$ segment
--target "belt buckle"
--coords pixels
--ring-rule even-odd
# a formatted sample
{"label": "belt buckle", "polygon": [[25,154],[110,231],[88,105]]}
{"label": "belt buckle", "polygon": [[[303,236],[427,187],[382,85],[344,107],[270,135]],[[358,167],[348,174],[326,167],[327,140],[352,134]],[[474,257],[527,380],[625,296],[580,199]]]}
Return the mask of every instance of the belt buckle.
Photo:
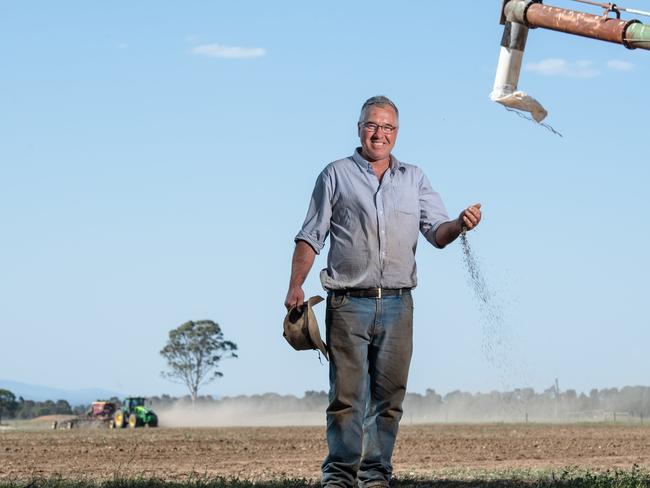
{"label": "belt buckle", "polygon": [[382,289],[381,287],[377,289],[378,291],[377,298],[380,299],[382,298]]}

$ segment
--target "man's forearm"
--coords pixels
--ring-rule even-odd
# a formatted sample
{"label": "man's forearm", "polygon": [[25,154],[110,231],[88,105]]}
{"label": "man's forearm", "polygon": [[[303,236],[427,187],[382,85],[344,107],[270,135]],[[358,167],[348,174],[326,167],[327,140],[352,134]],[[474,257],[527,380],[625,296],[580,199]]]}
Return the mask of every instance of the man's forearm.
{"label": "man's forearm", "polygon": [[458,218],[450,221],[442,223],[436,230],[435,237],[436,242],[439,247],[444,247],[454,241],[461,234],[462,230],[462,225]]}
{"label": "man's forearm", "polygon": [[302,287],[314,262],[316,253],[312,247],[304,241],[299,240],[296,243],[292,260],[292,267],[289,288],[285,302],[285,307],[289,309],[300,306],[304,301],[304,294]]}
{"label": "man's forearm", "polygon": [[316,253],[310,245],[304,241],[299,240],[296,244],[292,260],[292,267],[289,288],[300,287],[305,281],[314,262]]}

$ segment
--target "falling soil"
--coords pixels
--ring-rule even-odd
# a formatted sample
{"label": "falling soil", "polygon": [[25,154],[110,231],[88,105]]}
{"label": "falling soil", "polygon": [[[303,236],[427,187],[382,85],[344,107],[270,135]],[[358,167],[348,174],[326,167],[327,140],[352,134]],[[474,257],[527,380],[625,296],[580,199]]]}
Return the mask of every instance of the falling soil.
{"label": "falling soil", "polygon": [[522,378],[515,379],[514,376],[522,374],[522,368],[515,367],[511,344],[506,324],[502,302],[497,294],[488,284],[481,269],[479,261],[471,247],[465,230],[460,237],[464,265],[468,274],[468,282],[476,299],[477,306],[480,316],[482,331],[482,349],[485,359],[496,369],[503,388],[508,390],[514,381],[519,382]]}

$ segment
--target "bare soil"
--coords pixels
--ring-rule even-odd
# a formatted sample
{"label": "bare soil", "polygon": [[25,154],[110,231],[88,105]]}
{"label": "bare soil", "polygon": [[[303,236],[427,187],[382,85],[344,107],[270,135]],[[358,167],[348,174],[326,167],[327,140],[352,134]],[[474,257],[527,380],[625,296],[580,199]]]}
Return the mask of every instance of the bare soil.
{"label": "bare soil", "polygon": [[[320,465],[327,451],[323,427],[267,427],[263,428],[169,428],[125,430],[83,429],[65,431],[37,430],[6,430],[0,432],[0,479],[15,480],[56,477],[100,480],[121,477],[159,478],[170,480],[186,480],[190,477],[233,477],[250,480],[297,478],[318,479]],[[432,475],[452,472],[498,470],[560,469],[570,466],[600,470],[616,468],[630,469],[635,463],[650,470],[650,425],[579,424],[570,425],[500,424],[496,425],[436,425],[402,426],[394,457],[395,474],[399,476]]]}

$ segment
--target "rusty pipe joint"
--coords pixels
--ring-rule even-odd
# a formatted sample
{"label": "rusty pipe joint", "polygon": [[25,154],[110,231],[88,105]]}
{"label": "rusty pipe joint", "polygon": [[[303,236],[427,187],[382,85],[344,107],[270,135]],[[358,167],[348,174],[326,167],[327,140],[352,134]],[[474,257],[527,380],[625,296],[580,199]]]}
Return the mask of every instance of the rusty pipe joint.
{"label": "rusty pipe joint", "polygon": [[536,4],[541,4],[543,0],[508,0],[505,4],[503,10],[503,15],[506,21],[522,24],[530,28],[534,28],[534,26],[530,26],[527,21],[527,12],[531,5]]}

